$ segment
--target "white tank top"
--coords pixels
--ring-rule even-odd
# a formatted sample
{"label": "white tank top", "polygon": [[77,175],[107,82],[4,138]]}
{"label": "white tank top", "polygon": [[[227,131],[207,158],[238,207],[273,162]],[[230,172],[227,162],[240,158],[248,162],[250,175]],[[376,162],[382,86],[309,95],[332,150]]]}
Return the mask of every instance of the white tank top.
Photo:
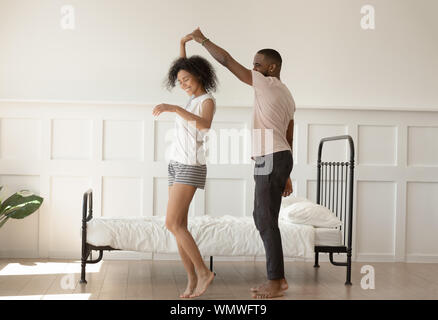
{"label": "white tank top", "polygon": [[[176,115],[175,124],[175,134],[170,159],[188,165],[203,165],[206,163],[205,158],[204,140],[208,130],[198,130],[196,127],[194,122],[192,123],[184,119],[178,115]],[[210,92],[197,97],[192,96],[185,108],[185,110],[198,116],[201,116],[202,103],[207,99],[212,99],[214,104],[214,114],[216,110],[216,106],[215,99]]]}

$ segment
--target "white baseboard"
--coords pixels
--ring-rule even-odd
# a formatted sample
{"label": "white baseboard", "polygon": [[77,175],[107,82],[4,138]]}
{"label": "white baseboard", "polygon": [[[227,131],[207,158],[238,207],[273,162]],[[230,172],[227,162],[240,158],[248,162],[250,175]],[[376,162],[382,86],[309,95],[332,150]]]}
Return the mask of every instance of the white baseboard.
{"label": "white baseboard", "polygon": [[[153,257],[152,253],[139,252],[131,251],[104,251],[103,254],[103,260],[149,260],[153,258]],[[93,251],[93,259],[95,259],[99,256],[97,251]]]}
{"label": "white baseboard", "polygon": [[49,251],[48,254],[48,259],[53,259],[78,260],[80,261],[81,259],[81,253],[77,251]]}
{"label": "white baseboard", "polygon": [[403,259],[397,259],[394,254],[388,253],[364,253],[362,254],[357,254],[356,257],[355,261],[358,262],[402,262],[405,260]]}
{"label": "white baseboard", "polygon": [[[351,260],[354,262],[384,262],[429,263],[438,263],[438,255],[434,254],[408,254],[406,257],[398,258],[392,254],[367,253],[359,254]],[[141,260],[172,261],[179,261],[180,257],[177,253],[173,254],[156,254],[143,252],[127,251],[104,251],[103,256],[103,260]],[[47,257],[41,257],[36,251],[22,250],[0,250],[0,259],[47,259]],[[257,261],[266,261],[264,256],[214,256],[214,261],[244,261],[248,262]],[[48,259],[81,260],[80,253],[67,251],[50,251]],[[293,258],[285,257],[284,261],[296,261],[313,262],[315,258]],[[319,262],[329,262],[329,256],[325,253],[319,253]],[[334,260],[340,262],[346,260],[346,254],[334,254]],[[95,259],[98,257],[98,251],[92,251],[92,258]],[[209,260],[209,256],[202,256],[207,263]]]}
{"label": "white baseboard", "polygon": [[[214,261],[240,261],[253,262],[255,261],[255,257],[253,256],[215,256],[213,257]],[[209,259],[209,256],[205,258]]]}
{"label": "white baseboard", "polygon": [[411,263],[438,263],[438,255],[430,254],[408,254],[406,257],[406,262]]}
{"label": "white baseboard", "polygon": [[35,259],[40,258],[38,251],[30,250],[0,250],[0,258],[5,259]]}
{"label": "white baseboard", "polygon": [[397,257],[391,254],[381,254],[372,253],[368,254],[358,254],[355,261],[360,262],[395,262],[418,263],[438,263],[438,255],[434,254],[409,254],[404,257]]}

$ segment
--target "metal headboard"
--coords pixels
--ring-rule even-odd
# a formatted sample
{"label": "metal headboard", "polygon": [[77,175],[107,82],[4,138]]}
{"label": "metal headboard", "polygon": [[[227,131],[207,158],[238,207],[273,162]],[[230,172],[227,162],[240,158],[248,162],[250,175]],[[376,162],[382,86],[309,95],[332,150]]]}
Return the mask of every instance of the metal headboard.
{"label": "metal headboard", "polygon": [[[324,206],[333,211],[336,215],[344,224],[339,227],[343,232],[343,243],[346,247],[351,249],[352,245],[353,200],[354,176],[354,155],[355,157],[353,138],[349,135],[342,135],[340,136],[327,137],[320,140],[318,151],[317,174],[317,186],[316,203]],[[348,140],[350,152],[350,160],[345,162],[322,162],[322,152],[324,144],[331,141],[337,141],[339,140]]]}

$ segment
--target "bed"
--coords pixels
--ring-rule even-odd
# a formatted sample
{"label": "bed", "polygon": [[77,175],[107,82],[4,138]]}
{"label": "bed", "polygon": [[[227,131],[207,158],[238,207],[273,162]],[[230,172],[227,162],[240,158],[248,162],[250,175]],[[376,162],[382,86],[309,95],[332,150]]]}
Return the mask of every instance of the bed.
{"label": "bed", "polygon": [[[279,227],[281,232],[284,258],[315,258],[314,267],[319,268],[319,253],[328,253],[330,261],[333,265],[347,267],[346,285],[351,285],[352,198],[353,194],[354,148],[352,137],[347,135],[321,139],[318,150],[316,202],[312,203],[306,199],[292,197],[284,198],[280,212]],[[176,242],[173,236],[165,227],[165,217],[159,216],[128,218],[93,217],[93,193],[91,189],[83,193],[82,222],[81,283],[86,283],[86,265],[97,263],[102,260],[104,251],[117,250],[136,251],[154,253],[178,253]],[[256,228],[252,217],[237,217],[225,215],[220,217],[202,216],[190,217],[188,227],[202,254],[210,257],[210,268],[213,272],[213,256],[265,256],[263,243]],[[321,162],[323,146],[326,142],[347,139],[350,147],[350,162]],[[317,223],[313,212],[308,209],[317,209],[332,221],[337,220],[335,224]],[[334,262],[333,253],[346,253],[346,262]],[[93,261],[91,251],[99,251],[99,256]]]}

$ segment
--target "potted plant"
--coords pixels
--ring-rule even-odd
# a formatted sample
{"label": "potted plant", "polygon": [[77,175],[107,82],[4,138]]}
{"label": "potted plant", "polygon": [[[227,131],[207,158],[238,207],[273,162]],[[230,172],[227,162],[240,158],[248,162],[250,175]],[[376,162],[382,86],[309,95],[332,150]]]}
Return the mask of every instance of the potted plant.
{"label": "potted plant", "polygon": [[[0,227],[2,227],[10,218],[15,219],[22,219],[37,211],[43,202],[43,198],[38,196],[27,190],[22,190],[8,197],[3,203],[0,198]],[[0,185],[0,191],[4,188]]]}

